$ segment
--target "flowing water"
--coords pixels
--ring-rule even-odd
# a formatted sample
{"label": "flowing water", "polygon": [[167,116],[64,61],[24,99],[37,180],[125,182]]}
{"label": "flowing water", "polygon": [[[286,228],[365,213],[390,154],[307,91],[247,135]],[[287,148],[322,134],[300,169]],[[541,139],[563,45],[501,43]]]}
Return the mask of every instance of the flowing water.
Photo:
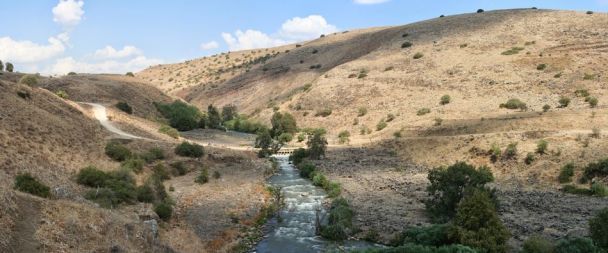
{"label": "flowing water", "polygon": [[276,156],[280,171],[269,179],[269,184],[275,187],[281,187],[284,197],[285,206],[280,213],[281,220],[280,222],[275,218],[269,221],[268,225],[270,230],[265,236],[263,240],[257,245],[255,252],[262,253],[295,253],[322,252],[329,249],[339,247],[343,249],[350,249],[372,247],[373,245],[369,243],[360,241],[347,241],[343,242],[339,245],[333,242],[327,241],[315,234],[315,224],[317,209],[321,217],[325,217],[326,211],[321,204],[326,197],[324,190],[313,185],[311,181],[300,177],[299,172],[293,165],[289,163],[287,156]]}

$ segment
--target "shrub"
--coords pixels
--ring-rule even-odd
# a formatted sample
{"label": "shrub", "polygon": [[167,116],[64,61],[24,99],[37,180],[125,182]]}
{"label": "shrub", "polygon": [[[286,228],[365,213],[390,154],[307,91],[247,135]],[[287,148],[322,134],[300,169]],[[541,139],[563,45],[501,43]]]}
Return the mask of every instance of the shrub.
{"label": "shrub", "polygon": [[289,133],[282,133],[279,137],[278,135],[278,140],[281,142],[285,143],[289,142],[293,140],[293,135]]}
{"label": "shrub", "polygon": [[308,153],[306,149],[302,148],[298,148],[290,155],[289,160],[292,161],[293,164],[297,165],[301,163],[304,158],[308,156]]}
{"label": "shrub", "polygon": [[559,240],[555,248],[555,253],[601,253],[600,249],[596,247],[591,239],[579,237],[569,238]]}
{"label": "shrub", "polygon": [[154,202],[155,198],[155,196],[154,192],[150,186],[148,184],[144,184],[144,185],[137,187],[135,191],[136,192],[137,200],[141,202],[150,203]]}
{"label": "shrub", "polygon": [[538,64],[536,68],[538,70],[542,70],[546,69],[547,65],[543,63],[544,64]]}
{"label": "shrub", "polygon": [[159,217],[160,218],[166,221],[170,219],[172,215],[173,209],[172,205],[166,201],[163,201],[158,204],[154,206],[154,210]]}
{"label": "shrub", "polygon": [[221,178],[221,175],[219,171],[214,171],[213,174],[213,178],[217,180],[217,179]]}
{"label": "shrub", "polygon": [[175,139],[178,139],[180,135],[179,136],[179,132],[176,129],[171,127],[167,125],[161,125],[161,126],[158,131],[161,133],[165,134]]}
{"label": "shrub", "polygon": [[145,163],[151,163],[155,161],[165,159],[165,155],[163,150],[161,148],[155,147],[150,149],[146,152],[147,153],[142,154],[142,158],[147,162]]}
{"label": "shrub", "polygon": [[34,195],[41,197],[46,198],[50,197],[50,188],[47,186],[41,183],[29,173],[24,173],[22,174],[18,174],[15,178],[14,185],[14,189]]}
{"label": "shrub", "polygon": [[583,79],[584,80],[594,80],[596,76],[596,74],[591,74],[585,73]]}
{"label": "shrub", "polygon": [[315,116],[317,116],[326,117],[332,114],[332,109],[328,108],[324,108],[324,109],[317,110],[315,114]]}
{"label": "shrub", "polygon": [[395,131],[393,134],[394,137],[397,138],[401,138],[402,136],[402,132],[400,131]]}
{"label": "shrub", "polygon": [[464,43],[459,45],[460,48],[464,48],[468,47],[468,43]]}
{"label": "shrub", "polygon": [[185,166],[183,162],[179,161],[171,164],[171,167],[175,169],[176,174],[182,176],[180,175],[185,175],[188,171],[187,167]]}
{"label": "shrub", "polygon": [[[29,74],[21,77],[19,81],[20,84],[24,84],[30,86],[30,87],[34,86],[38,84],[38,77],[35,75],[29,75]],[[8,62],[7,64],[7,70],[8,68]],[[11,72],[10,70],[9,72]]]}
{"label": "shrub", "polygon": [[547,104],[546,104],[542,107],[543,111],[543,112],[547,112],[548,111],[551,109],[551,106]]}
{"label": "shrub", "polygon": [[394,69],[394,67],[393,66],[389,66],[384,69],[385,73],[386,71],[390,71]]}
{"label": "shrub", "polygon": [[361,79],[367,77],[367,74],[365,73],[359,73],[357,77],[359,79]]}
{"label": "shrub", "polygon": [[339,241],[347,239],[353,229],[352,220],[354,213],[350,207],[347,201],[343,198],[338,198],[333,201],[329,210],[329,216],[327,225],[321,228],[321,235],[325,238]]}
{"label": "shrub", "polygon": [[399,244],[415,244],[429,246],[439,246],[448,245],[454,243],[449,237],[449,233],[450,224],[434,224],[429,226],[423,227],[417,227],[411,228],[407,230],[402,234],[402,238]]}
{"label": "shrub", "polygon": [[381,119],[376,126],[377,131],[380,131],[387,127],[387,124],[385,120],[383,119]]}
{"label": "shrub", "polygon": [[590,95],[591,94],[587,91],[589,90],[583,89],[579,89],[574,92],[577,97],[589,97]]}
{"label": "shrub", "polygon": [[402,36],[404,38],[409,36],[409,33],[403,33]]}
{"label": "shrub", "polygon": [[132,72],[128,72],[124,75],[131,77],[134,77],[134,74]]}
{"label": "shrub", "polygon": [[542,237],[537,235],[533,235],[524,241],[521,253],[553,253],[555,249],[553,242],[550,241]]}
{"label": "shrub", "polygon": [[331,182],[325,187],[324,188],[327,193],[328,197],[333,198],[338,197],[341,193],[341,186],[339,183],[335,182]]}
{"label": "shrub", "polygon": [[349,142],[350,132],[346,130],[342,130],[338,135],[339,141],[342,144],[347,143]]}
{"label": "shrub", "polygon": [[304,133],[299,133],[301,134],[298,134],[297,138],[297,142],[301,142],[305,140],[305,136],[306,137]]}
{"label": "shrub", "polygon": [[507,158],[505,159],[510,159],[515,157],[517,154],[517,143],[511,143],[509,144],[508,144],[504,152],[503,153],[503,157]]}
{"label": "shrub", "polygon": [[570,102],[570,98],[562,96],[563,97],[560,97],[559,101],[558,101],[560,105],[560,107],[564,108],[568,106]]}
{"label": "shrub", "polygon": [[92,166],[88,166],[80,170],[78,174],[77,175],[77,183],[83,185],[91,187],[101,187],[105,185],[106,180],[110,180],[110,176],[106,173]]}
{"label": "shrub", "polygon": [[138,173],[142,171],[145,163],[145,161],[141,158],[132,157],[126,160],[121,163],[121,168],[126,169],[133,172]]}
{"label": "shrub", "polygon": [[490,195],[487,191],[479,189],[475,189],[472,193],[464,197],[462,201],[458,205],[457,212],[454,218],[452,227],[450,233],[450,238],[454,239],[459,243],[484,252],[507,252],[507,246],[506,244],[511,234],[501,221],[497,213],[492,199]]}
{"label": "shrub", "polygon": [[[180,101],[176,101],[170,104],[154,103],[154,104],[159,112],[169,121],[169,125],[174,128],[180,131],[186,131],[194,129],[198,127],[202,118],[202,114],[196,107],[192,106]],[[214,119],[216,118],[212,116],[217,116],[217,124],[219,124],[219,116],[215,115],[209,115],[208,113],[208,117]],[[215,122],[209,122],[208,125],[213,127]]]}
{"label": "shrub", "polygon": [[561,190],[566,193],[574,194],[579,195],[587,195],[589,196],[593,194],[590,189],[579,188],[573,185],[565,185]]}
{"label": "shrub", "polygon": [[444,119],[439,118],[435,118],[434,121],[434,123],[435,121],[434,126],[440,126],[442,124],[443,120]]}
{"label": "shrub", "polygon": [[[222,129],[221,125],[222,121],[220,113],[216,107],[211,104],[207,107],[207,113],[206,117],[201,117],[199,120],[204,121],[204,126],[208,128],[217,129]],[[190,109],[189,109],[192,120],[194,120],[195,115],[194,113],[195,107],[194,107]],[[180,130],[182,129],[177,128]]]}
{"label": "shrub", "polygon": [[608,208],[603,208],[605,209],[600,210],[596,215],[589,220],[589,228],[590,236],[593,240],[597,246],[602,247],[600,248],[608,249]]}
{"label": "shrub", "polygon": [[595,13],[592,11],[587,11],[586,14],[590,14],[588,15]]}
{"label": "shrub", "polygon": [[563,184],[564,183],[568,183],[572,182],[572,178],[574,175],[574,170],[575,168],[574,164],[570,163],[568,163],[561,168],[560,173],[558,177],[558,181]]}
{"label": "shrub", "polygon": [[325,188],[329,186],[330,182],[323,174],[319,173],[313,173],[314,175],[312,179],[313,185]]}
{"label": "shrub", "polygon": [[451,98],[450,96],[446,94],[447,95],[443,95],[440,99],[440,104],[443,105],[449,104],[451,102]]}
{"label": "shrub", "polygon": [[14,65],[12,63],[8,62],[6,62],[5,70],[8,72],[13,72],[14,70]]}
{"label": "shrub", "polygon": [[590,136],[594,138],[600,138],[601,136],[601,130],[598,128],[594,128],[593,127],[592,132]]}
{"label": "shrub", "polygon": [[517,54],[521,51],[525,49],[522,47],[512,47],[511,49],[504,51],[500,54],[505,55],[512,55]]}
{"label": "shrub", "polygon": [[204,167],[200,170],[200,174],[196,177],[195,182],[200,184],[204,184],[208,182],[209,180],[208,169],[205,167]]}
{"label": "shrub", "polygon": [[106,145],[105,150],[105,154],[113,160],[121,162],[127,160],[130,156],[131,158],[132,154],[130,150],[126,147],[116,142],[110,142]]}
{"label": "shrub", "polygon": [[528,154],[527,152],[526,158],[524,160],[525,163],[529,165],[530,164],[535,160],[535,158],[534,153],[529,152]]}
{"label": "shrub", "polygon": [[522,111],[527,109],[527,107],[526,103],[525,103],[520,100],[515,98],[516,99],[509,99],[506,103],[502,104],[500,104],[500,108],[514,109],[518,109],[522,110]]}
{"label": "shrub", "polygon": [[69,98],[69,94],[68,96],[67,92],[63,91],[64,90],[60,90],[55,93],[58,97],[59,97],[63,99],[67,99]]}
{"label": "shrub", "polygon": [[589,99],[587,101],[592,108],[596,107],[598,103],[598,99],[594,97],[589,97]]}
{"label": "shrub", "polygon": [[124,202],[130,203],[137,197],[136,194],[135,181],[128,170],[123,169],[107,173],[99,170],[94,167],[90,166],[80,170],[77,176],[77,182],[80,184],[91,187],[96,187],[96,190],[91,190],[85,194],[85,198],[94,201],[103,207],[110,208]]}
{"label": "shrub", "polygon": [[415,54],[414,53],[413,59],[419,59],[423,57],[424,55],[422,53],[418,52]]}
{"label": "shrub", "polygon": [[395,119],[395,115],[391,113],[389,113],[388,115],[387,113],[386,122],[390,122],[394,120]]}
{"label": "shrub", "polygon": [[120,110],[128,114],[132,114],[133,111],[131,106],[128,103],[124,102],[118,102],[115,106]]}
{"label": "shrub", "polygon": [[594,182],[591,186],[590,190],[593,196],[604,197],[608,196],[608,189],[602,184],[598,182]]}
{"label": "shrub", "polygon": [[188,142],[184,141],[175,148],[175,154],[186,157],[199,158],[203,156],[204,154],[204,150],[202,146],[197,144],[192,144]]}
{"label": "shrub", "polygon": [[155,177],[161,180],[162,181],[170,179],[170,176],[165,167],[162,163],[158,163],[158,164],[154,166],[152,170],[153,174],[153,177]]}
{"label": "shrub", "polygon": [[401,48],[408,48],[412,46],[413,44],[411,42],[407,41],[403,43],[402,42]]}
{"label": "shrub", "polygon": [[431,112],[429,108],[422,108],[417,111],[417,115],[420,116],[427,114]]}
{"label": "shrub", "polygon": [[348,75],[348,78],[353,78],[357,77],[357,74],[353,73],[352,73]]}
{"label": "shrub", "polygon": [[482,13],[485,11],[483,9],[479,9],[478,8],[477,13]]}
{"label": "shrub", "polygon": [[561,71],[560,73],[557,73],[552,77],[556,78],[560,78],[562,75]]}
{"label": "shrub", "polygon": [[356,116],[361,117],[366,115],[368,111],[367,112],[367,108],[363,107],[360,107],[358,110],[358,115]]}
{"label": "shrub", "polygon": [[581,181],[583,183],[585,183],[590,180],[597,176],[604,176],[608,175],[608,158],[600,160],[599,161],[588,164],[584,169],[583,176],[582,174]]}
{"label": "shrub", "polygon": [[500,156],[502,152],[501,151],[499,145],[495,143],[494,142],[491,146],[489,151],[491,160],[492,162],[496,162]]}
{"label": "shrub", "polygon": [[327,141],[324,135],[325,135],[325,130],[323,129],[316,129],[313,133],[309,135],[307,143],[309,157],[313,159],[319,159],[324,156],[325,156],[325,152],[327,147]]}
{"label": "shrub", "polygon": [[491,172],[488,168],[483,166],[476,169],[474,166],[462,162],[458,162],[446,168],[442,167],[435,168],[429,171],[428,176],[430,184],[427,188],[429,195],[429,199],[425,201],[426,209],[433,220],[442,222],[447,221],[455,215],[456,206],[460,202],[464,195],[466,190],[473,188],[480,188],[484,187],[486,183],[492,182],[494,178]]}
{"label": "shrub", "polygon": [[315,165],[309,162],[305,162],[307,163],[303,163],[299,164],[298,168],[300,171],[300,176],[304,178],[311,178],[311,176],[316,169]]}
{"label": "shrub", "polygon": [[546,140],[542,139],[537,143],[536,153],[543,154],[545,154],[547,150],[548,146],[548,142]]}

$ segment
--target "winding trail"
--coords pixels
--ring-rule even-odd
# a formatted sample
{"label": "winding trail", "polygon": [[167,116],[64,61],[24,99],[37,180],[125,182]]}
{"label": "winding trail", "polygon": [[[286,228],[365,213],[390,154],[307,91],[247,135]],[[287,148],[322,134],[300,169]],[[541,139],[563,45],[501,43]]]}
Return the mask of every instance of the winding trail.
{"label": "winding trail", "polygon": [[151,139],[133,135],[125,132],[116,127],[112,124],[107,116],[107,110],[105,106],[96,103],[80,102],[82,104],[86,104],[92,106],[94,116],[100,123],[104,128],[113,133],[120,136],[121,138],[128,139],[141,139],[154,141]]}

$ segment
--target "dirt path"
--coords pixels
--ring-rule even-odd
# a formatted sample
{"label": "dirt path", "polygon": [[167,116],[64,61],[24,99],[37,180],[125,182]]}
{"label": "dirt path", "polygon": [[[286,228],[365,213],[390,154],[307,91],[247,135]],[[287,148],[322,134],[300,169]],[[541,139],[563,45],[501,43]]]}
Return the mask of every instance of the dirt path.
{"label": "dirt path", "polygon": [[86,104],[91,106],[93,111],[94,116],[100,123],[104,128],[113,133],[118,135],[122,138],[129,139],[139,139],[152,140],[150,139],[141,137],[130,134],[123,131],[119,129],[112,124],[107,116],[107,112],[106,107],[100,104],[94,103],[81,102],[81,104]]}
{"label": "dirt path", "polygon": [[9,248],[13,253],[28,252],[39,252],[39,243],[36,241],[35,236],[40,219],[40,205],[38,201],[34,199],[26,199],[21,196],[17,196],[16,201],[20,215],[18,219],[16,220],[14,238]]}

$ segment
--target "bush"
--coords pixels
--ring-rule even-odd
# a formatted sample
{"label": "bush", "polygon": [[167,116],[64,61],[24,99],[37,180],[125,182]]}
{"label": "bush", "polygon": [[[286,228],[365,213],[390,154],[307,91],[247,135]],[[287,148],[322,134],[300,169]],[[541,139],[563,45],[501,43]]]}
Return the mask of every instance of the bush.
{"label": "bush", "polygon": [[590,196],[594,193],[589,189],[579,188],[573,185],[566,185],[561,189],[563,192],[578,195],[586,195]]}
{"label": "bush", "polygon": [[110,179],[110,176],[106,173],[92,166],[88,166],[80,170],[78,174],[77,175],[77,183],[83,185],[91,187],[100,187],[104,186],[106,181]]}
{"label": "bush", "polygon": [[567,164],[561,168],[560,173],[558,177],[558,181],[563,184],[564,183],[568,183],[572,182],[572,178],[574,175],[574,171],[575,167],[574,164],[570,163]]}
{"label": "bush", "polygon": [[517,143],[511,143],[509,144],[508,144],[504,152],[503,153],[503,157],[507,159],[515,158],[517,155]]}
{"label": "bush", "polygon": [[46,198],[50,197],[50,188],[47,186],[41,183],[29,173],[24,173],[22,174],[18,174],[15,178],[14,185],[14,189],[34,195],[41,197]]}
{"label": "bush", "polygon": [[412,46],[413,44],[411,42],[407,41],[403,43],[402,42],[401,48],[408,48]]}
{"label": "bush", "polygon": [[325,188],[329,186],[330,182],[323,174],[319,173],[314,173],[314,177],[312,179],[313,185]]}
{"label": "bush", "polygon": [[594,80],[596,76],[596,74],[591,74],[585,73],[583,79],[584,80]]}
{"label": "bush", "polygon": [[214,171],[213,174],[213,178],[217,180],[217,179],[221,178],[221,175],[219,171]]}
{"label": "bush", "polygon": [[324,109],[317,110],[315,114],[316,117],[320,116],[322,117],[326,117],[332,114],[332,109],[328,108],[324,108]]}
{"label": "bush", "polygon": [[128,159],[121,163],[121,168],[124,169],[128,169],[126,170],[132,171],[136,173],[140,173],[142,171],[145,164],[145,162],[142,158],[138,158],[132,157]]}
{"label": "bush", "polygon": [[313,164],[309,162],[307,162],[305,163],[299,164],[298,168],[300,171],[300,176],[304,178],[311,178],[311,177],[315,171],[316,170],[316,166]]}
{"label": "bush", "polygon": [[589,103],[590,107],[594,108],[596,107],[598,103],[598,99],[594,97],[590,97],[587,102]]}
{"label": "bush", "polygon": [[170,219],[172,215],[173,209],[172,205],[166,201],[163,201],[156,205],[155,204],[154,210],[159,217],[160,218],[166,221]]}
{"label": "bush", "polygon": [[434,224],[429,226],[423,227],[417,227],[411,228],[407,230],[402,234],[402,238],[399,244],[415,244],[429,246],[439,246],[448,245],[454,243],[449,237],[448,230],[450,226],[449,224]]}
{"label": "bush", "polygon": [[8,62],[6,62],[5,70],[8,72],[13,72],[14,70],[14,65],[12,63]]}
{"label": "bush", "polygon": [[594,217],[589,220],[589,229],[590,235],[593,240],[597,246],[602,247],[600,248],[608,249],[608,208],[604,208],[597,213]]}
{"label": "bush", "polygon": [[155,147],[150,149],[146,152],[147,153],[142,154],[142,158],[147,162],[145,163],[151,163],[155,161],[165,159],[165,155],[163,150],[161,148]]}
{"label": "bush", "polygon": [[152,189],[148,184],[144,184],[144,185],[137,187],[135,191],[136,192],[137,200],[141,202],[149,203],[153,203],[155,199],[155,195],[153,190]]}
{"label": "bush", "polygon": [[132,114],[133,111],[131,106],[128,103],[124,102],[118,102],[115,106],[120,110],[128,114]]}
{"label": "bush", "polygon": [[324,188],[328,195],[328,197],[333,198],[338,197],[341,193],[341,186],[339,183],[335,182],[331,182],[325,187]]}
{"label": "bush", "polygon": [[110,142],[106,145],[105,150],[105,154],[113,160],[121,162],[126,160],[132,156],[132,154],[130,150],[126,147],[116,142]]}
{"label": "bush", "polygon": [[394,120],[395,119],[395,115],[391,113],[389,113],[388,115],[387,113],[386,122],[390,122]]}
{"label": "bush", "polygon": [[[24,84],[29,86],[32,87],[38,84],[38,77],[35,75],[29,75],[29,74],[21,77],[19,81],[20,84]],[[7,64],[7,70],[8,68],[8,62]]]}
{"label": "bush", "polygon": [[527,107],[526,103],[523,102],[518,99],[509,99],[506,103],[502,104],[500,104],[500,108],[514,109],[518,109],[522,110],[522,111],[527,109]]}
{"label": "bush", "polygon": [[200,174],[196,177],[195,182],[200,184],[204,184],[208,182],[209,180],[208,168],[204,167],[200,170]]}
{"label": "bush", "polygon": [[363,107],[360,107],[358,110],[358,115],[356,116],[361,117],[366,115],[368,111],[367,112],[367,108]]}
{"label": "bush", "polygon": [[542,139],[537,143],[536,153],[543,154],[545,154],[548,148],[548,142],[546,140]]}
{"label": "bush", "polygon": [[538,70],[542,70],[546,69],[547,65],[543,63],[544,64],[538,64],[536,69]]}
{"label": "bush", "polygon": [[184,164],[183,162],[179,161],[171,164],[171,167],[175,169],[176,174],[180,176],[185,175],[188,171],[188,170]]}
{"label": "bush", "polygon": [[449,104],[451,101],[451,97],[448,95],[443,95],[440,99],[440,104],[443,105]]}
{"label": "bush", "polygon": [[423,57],[424,55],[422,53],[418,52],[415,54],[414,53],[413,59],[419,59]]}
{"label": "bush", "polygon": [[60,90],[55,93],[58,97],[59,97],[63,99],[68,99],[69,97],[68,93],[63,90]]}
{"label": "bush", "polygon": [[587,91],[589,90],[583,89],[579,89],[574,92],[577,97],[589,97],[590,95],[591,94]]}
{"label": "bush", "polygon": [[342,144],[348,143],[349,142],[350,132],[346,130],[343,130],[338,134],[339,142]]}
{"label": "bush", "polygon": [[197,144],[193,144],[184,141],[175,148],[175,154],[186,157],[199,158],[203,156],[204,154],[204,150],[202,146]]}
{"label": "bush", "polygon": [[525,49],[526,48],[520,47],[512,47],[511,49],[504,51],[500,54],[505,55],[512,55],[517,54],[521,51]]}
{"label": "bush", "polygon": [[352,217],[353,219],[354,213],[347,202],[344,198],[340,198],[333,201],[329,210],[329,216],[327,225],[321,228],[321,236],[327,239],[339,241],[347,239],[349,235],[353,232]]}
{"label": "bush", "polygon": [[551,109],[551,106],[547,104],[546,104],[542,107],[543,111],[543,112],[547,112],[548,111]]}
{"label": "bush", "polygon": [[527,152],[526,158],[524,160],[525,164],[529,164],[528,165],[532,163],[535,159],[534,153],[529,152],[528,154]]}
{"label": "bush", "polygon": [[153,174],[153,177],[155,177],[161,180],[162,181],[170,179],[170,176],[165,167],[162,163],[158,163],[158,164],[154,166],[152,170]]}
{"label": "bush", "polygon": [[446,168],[442,167],[435,168],[429,171],[428,176],[430,184],[426,189],[429,195],[429,199],[425,201],[426,209],[429,214],[434,221],[445,222],[454,217],[457,205],[465,195],[465,191],[475,188],[484,188],[486,183],[492,182],[494,178],[491,172],[488,168],[483,166],[476,169],[474,166],[462,162],[458,162]]}
{"label": "bush", "polygon": [[507,252],[507,241],[511,234],[501,221],[497,213],[492,199],[490,195],[487,191],[480,189],[475,189],[468,195],[464,197],[458,205],[457,212],[453,221],[453,226],[450,230],[450,238],[454,239],[459,243],[483,252]]}
{"label": "bush", "polygon": [[427,114],[431,112],[429,108],[422,108],[417,111],[417,115],[420,116]]}
{"label": "bush", "polygon": [[555,253],[601,253],[600,249],[596,247],[591,239],[579,237],[569,238],[559,240],[555,248]]}
{"label": "bush", "polygon": [[161,126],[158,131],[161,133],[165,134],[175,139],[178,139],[180,135],[179,136],[179,132],[176,129],[171,127],[167,125],[161,125]]}
{"label": "bush", "polygon": [[308,153],[306,149],[302,148],[298,148],[289,156],[289,160],[292,161],[293,164],[297,165],[301,163],[304,158],[308,156]]}
{"label": "bush", "polygon": [[478,8],[477,13],[482,13],[485,11],[483,9],[479,9]]}
{"label": "bush", "polygon": [[598,162],[594,162],[587,165],[584,169],[583,175],[581,178],[581,183],[585,183],[590,180],[597,176],[604,176],[608,175],[608,158],[600,160]]}
{"label": "bush", "polygon": [[592,195],[595,196],[600,197],[604,197],[608,196],[608,190],[603,184],[598,182],[594,182],[591,186],[590,190]]}
{"label": "bush", "polygon": [[559,102],[561,108],[564,108],[568,106],[570,102],[570,98],[562,96],[562,98],[561,96],[558,102]]}
{"label": "bush", "polygon": [[553,242],[550,241],[540,236],[534,235],[524,241],[521,253],[553,253],[555,249]]}
{"label": "bush", "polygon": [[588,11],[585,13],[590,15],[594,13],[593,11]]}
{"label": "bush", "polygon": [[385,120],[383,119],[381,119],[379,123],[376,126],[377,131],[380,131],[387,127],[387,124]]}
{"label": "bush", "polygon": [[501,153],[502,153],[498,144],[494,143],[491,146],[489,151],[491,160],[492,162],[496,162],[501,155]]}
{"label": "bush", "polygon": [[199,123],[202,118],[202,114],[196,107],[192,106],[180,101],[176,101],[170,104],[154,103],[154,104],[159,112],[169,121],[169,125],[174,128],[180,131],[186,131],[194,129],[199,127]]}
{"label": "bush", "polygon": [[124,75],[131,77],[134,77],[134,74],[132,72],[128,72]]}
{"label": "bush", "polygon": [[90,166],[80,171],[77,176],[77,182],[80,184],[91,187],[96,187],[96,190],[91,190],[85,194],[85,198],[94,201],[103,207],[110,208],[124,202],[129,203],[133,201],[137,197],[136,192],[135,181],[128,170],[123,169],[107,173],[99,170],[94,167]]}
{"label": "bush", "polygon": [[305,140],[306,136],[304,133],[299,133],[301,134],[298,134],[297,138],[297,142],[303,142]]}
{"label": "bush", "polygon": [[282,133],[279,137],[278,135],[278,139],[280,142],[287,143],[293,140],[293,135],[289,133]]}

